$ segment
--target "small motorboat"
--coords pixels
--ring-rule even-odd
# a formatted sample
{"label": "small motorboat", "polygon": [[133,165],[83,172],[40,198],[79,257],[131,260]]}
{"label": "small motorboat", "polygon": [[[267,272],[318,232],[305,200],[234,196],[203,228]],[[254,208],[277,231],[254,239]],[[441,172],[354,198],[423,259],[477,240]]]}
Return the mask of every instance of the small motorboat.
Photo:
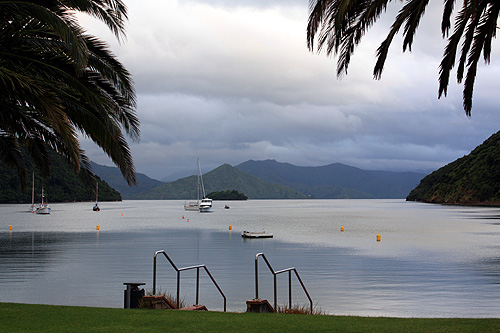
{"label": "small motorboat", "polygon": [[231,208],[227,205],[225,205],[224,209],[228,209]]}
{"label": "small motorboat", "polygon": [[255,232],[243,231],[242,233],[242,237],[245,238],[273,238],[273,234],[271,233],[266,233],[265,231],[259,232]]}

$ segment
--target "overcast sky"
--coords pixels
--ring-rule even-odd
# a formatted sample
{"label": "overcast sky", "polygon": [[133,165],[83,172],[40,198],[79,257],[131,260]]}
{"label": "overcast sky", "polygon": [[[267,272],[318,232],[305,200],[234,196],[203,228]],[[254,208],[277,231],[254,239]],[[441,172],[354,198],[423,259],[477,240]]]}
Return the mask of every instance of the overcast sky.
{"label": "overcast sky", "polygon": [[[462,86],[457,84],[454,72],[447,97],[437,100],[438,84],[438,67],[445,43],[440,34],[441,1],[431,2],[417,33],[412,52],[402,53],[401,35],[394,40],[381,80],[372,80],[376,49],[385,36],[401,2],[391,3],[387,12],[365,36],[351,61],[348,75],[338,80],[336,76],[336,59],[307,50],[306,30],[309,7],[308,0],[205,0],[193,1],[171,0],[124,0],[129,10],[126,40],[120,43],[96,20],[82,17],[81,22],[91,33],[106,41],[120,60],[133,75],[138,101],[137,112],[141,122],[141,142],[136,144],[129,139],[137,171],[158,180],[178,172],[188,175],[196,173],[196,158],[200,157],[202,172],[207,172],[224,163],[236,165],[249,160],[274,159],[300,166],[319,166],[339,162],[364,169],[406,171],[434,170],[468,153],[500,128],[500,67],[498,42],[493,42],[492,64],[480,67],[474,93],[472,117],[468,119],[462,108]],[[92,161],[106,165],[113,165],[97,146],[83,139],[83,147]]]}

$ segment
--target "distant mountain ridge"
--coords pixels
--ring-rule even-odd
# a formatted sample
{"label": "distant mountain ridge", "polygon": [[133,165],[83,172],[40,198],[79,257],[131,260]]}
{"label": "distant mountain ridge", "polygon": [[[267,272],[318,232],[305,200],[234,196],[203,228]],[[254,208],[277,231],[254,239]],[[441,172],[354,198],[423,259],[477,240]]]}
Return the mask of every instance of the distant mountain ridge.
{"label": "distant mountain ridge", "polygon": [[[278,199],[311,198],[329,199],[344,198],[405,198],[426,174],[421,173],[407,172],[369,171],[338,163],[317,167],[301,167],[286,163],[281,163],[274,160],[256,161],[250,160],[235,167],[225,164],[203,175],[206,193],[220,191],[235,190],[245,194],[251,199]],[[170,199],[191,200],[196,198],[196,176],[185,177],[172,182],[164,183],[150,178],[145,175],[137,173],[138,187],[129,187],[124,180],[117,168],[100,166],[92,163],[95,172],[120,192],[125,199]]]}
{"label": "distant mountain ridge", "polygon": [[92,168],[93,173],[99,175],[103,179],[111,186],[122,194],[123,199],[133,199],[135,195],[141,192],[146,191],[164,184],[163,182],[150,178],[144,174],[140,173],[136,173],[137,186],[129,186],[125,179],[123,177],[120,171],[117,167],[113,167],[101,165],[91,161],[90,163]]}
{"label": "distant mountain ridge", "polygon": [[250,160],[235,167],[265,181],[273,183],[279,183],[315,198],[325,199],[348,198],[405,198],[408,194],[419,182],[426,175],[422,173],[406,172],[374,171],[361,169],[339,163],[316,167],[301,167],[286,163],[281,163],[274,160],[256,161]]}

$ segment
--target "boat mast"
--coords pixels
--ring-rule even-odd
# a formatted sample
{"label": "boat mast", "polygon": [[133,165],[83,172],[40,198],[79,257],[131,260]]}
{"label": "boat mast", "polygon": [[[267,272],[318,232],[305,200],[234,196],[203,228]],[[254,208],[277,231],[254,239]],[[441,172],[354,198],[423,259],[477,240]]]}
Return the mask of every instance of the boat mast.
{"label": "boat mast", "polygon": [[200,162],[198,157],[197,160],[197,201],[199,205],[200,197]]}
{"label": "boat mast", "polygon": [[201,189],[202,197],[204,200],[205,196],[205,191],[203,181],[201,170],[201,168],[199,164],[199,159],[198,161],[199,177],[201,181]]}
{"label": "boat mast", "polygon": [[96,206],[98,202],[98,181],[96,184]]}
{"label": "boat mast", "polygon": [[33,210],[35,206],[34,203],[34,173],[33,171],[32,182],[32,204],[31,206],[32,210]]}

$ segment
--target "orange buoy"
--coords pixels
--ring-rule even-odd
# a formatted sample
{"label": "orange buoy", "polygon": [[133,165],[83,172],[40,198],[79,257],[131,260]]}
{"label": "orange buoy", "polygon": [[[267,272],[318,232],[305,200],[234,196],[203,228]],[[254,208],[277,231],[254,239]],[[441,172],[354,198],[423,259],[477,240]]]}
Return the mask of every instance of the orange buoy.
{"label": "orange buoy", "polygon": [[96,227],[96,230],[99,230],[100,228],[100,226],[98,224]]}
{"label": "orange buoy", "polygon": [[381,240],[381,235],[379,234],[377,234],[377,241],[380,242]]}
{"label": "orange buoy", "polygon": [[229,225],[229,230],[232,230],[232,225]]}
{"label": "orange buoy", "polygon": [[12,225],[9,225],[9,230],[12,230]]}
{"label": "orange buoy", "polygon": [[342,225],[341,227],[341,231],[343,232],[344,231],[344,227]]}

